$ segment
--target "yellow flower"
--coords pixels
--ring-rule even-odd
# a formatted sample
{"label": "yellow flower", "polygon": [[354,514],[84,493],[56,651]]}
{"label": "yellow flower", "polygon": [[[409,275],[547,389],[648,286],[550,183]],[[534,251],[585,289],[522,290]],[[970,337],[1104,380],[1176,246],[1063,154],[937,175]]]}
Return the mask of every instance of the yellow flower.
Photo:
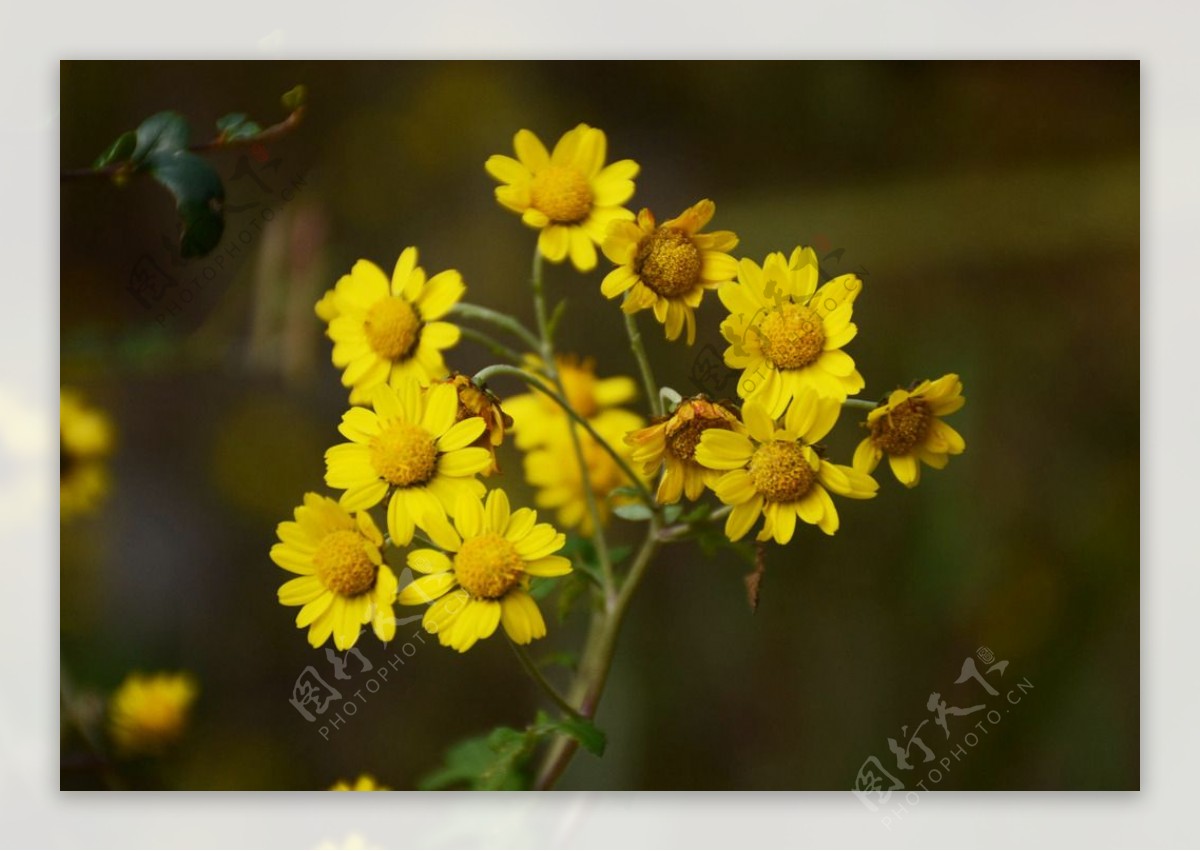
{"label": "yellow flower", "polygon": [[[588,432],[576,427],[587,469],[587,483],[585,487],[570,435],[571,421],[564,416],[560,419],[556,430],[546,433],[544,443],[526,455],[524,466],[527,481],[537,489],[536,503],[539,508],[557,509],[556,519],[561,526],[576,529],[583,535],[590,536],[595,531],[588,505],[586,487],[590,487],[596,501],[602,525],[607,522],[611,504],[619,505],[633,500],[627,497],[609,498],[613,490],[635,484],[625,474],[610,455]],[[627,461],[631,460],[631,449],[624,441],[625,435],[646,425],[643,417],[623,409],[609,409],[588,420],[601,437]]]}
{"label": "yellow flower", "polygon": [[[558,375],[563,385],[565,398],[574,411],[586,419],[590,419],[605,411],[630,401],[637,395],[637,383],[629,376],[617,376],[601,379],[596,376],[594,358],[581,359],[568,355],[557,355],[556,360]],[[564,434],[568,417],[557,403],[542,393],[531,392],[506,399],[505,408],[512,416],[515,444],[524,451],[542,445],[552,438]],[[530,356],[527,364],[545,378],[545,373],[538,358]]]}
{"label": "yellow flower", "polygon": [[945,468],[950,455],[961,454],[965,449],[965,442],[959,433],[940,419],[960,409],[966,403],[962,393],[962,382],[957,374],[947,374],[935,381],[925,380],[911,390],[898,389],[893,391],[886,402],[871,411],[865,424],[871,432],[857,447],[853,461],[854,468],[865,473],[872,473],[885,453],[895,477],[907,487],[914,487],[920,480],[920,461],[936,469]]}
{"label": "yellow flower", "polygon": [[336,293],[334,288],[326,291],[314,306],[314,312],[318,318],[327,323],[331,322],[335,318],[339,315],[336,303]]}
{"label": "yellow flower", "polygon": [[858,332],[851,320],[852,306],[863,285],[854,274],[839,276],[818,289],[818,262],[811,248],[796,248],[789,263],[779,251],[768,256],[761,268],[749,258],[740,260],[737,281],[720,285],[718,295],[731,314],[721,325],[721,332],[730,345],[724,355],[726,365],[743,371],[737,386],[740,397],[764,402],[773,418],[781,415],[788,404],[806,386],[840,401],[862,389],[865,384],[851,357],[841,350]]}
{"label": "yellow flower", "polygon": [[107,468],[103,461],[113,450],[114,438],[111,420],[104,412],[87,404],[78,392],[62,387],[60,394],[60,507],[63,518],[93,510],[108,491],[109,477]]}
{"label": "yellow flower", "polygon": [[677,340],[686,324],[688,345],[695,340],[695,310],[700,305],[705,291],[732,280],[738,272],[738,262],[727,253],[739,244],[737,236],[729,231],[698,233],[715,214],[715,204],[705,199],[658,227],[652,213],[647,208],[640,211],[636,223],[620,222],[612,224],[602,246],[605,256],[619,266],[607,275],[601,285],[601,292],[610,299],[628,291],[621,309],[631,314],[644,309],[653,309],[655,318],[664,325],[668,340]]}
{"label": "yellow flower", "polygon": [[295,520],[280,523],[276,530],[280,541],[271,548],[270,557],[278,566],[299,575],[278,588],[278,599],[283,606],[302,606],[296,618],[297,628],[309,627],[308,639],[311,646],[320,647],[332,634],[338,650],[347,650],[355,644],[363,625],[370,623],[380,641],[389,642],[396,632],[393,606],[399,582],[382,557],[383,536],[368,513],[364,511],[352,515],[332,499],[309,492],[294,513]]}
{"label": "yellow flower", "polygon": [[632,460],[642,465],[645,476],[652,477],[665,467],[665,472],[657,490],[656,501],[661,504],[674,504],[684,495],[693,502],[700,497],[706,484],[711,485],[721,475],[699,464],[695,457],[695,450],[704,431],[715,428],[744,433],[745,429],[734,408],[709,400],[703,395],[681,401],[670,416],[659,418],[650,426],[626,435],[625,442],[633,447]]}
{"label": "yellow flower", "polygon": [[110,698],[109,707],[110,735],[118,750],[127,755],[161,753],[164,748],[179,739],[187,725],[189,708],[199,692],[193,677],[185,673],[159,673],[148,676],[135,671],[127,677]]}
{"label": "yellow flower", "polygon": [[326,485],[345,490],[339,502],[348,511],[361,511],[376,505],[391,493],[386,523],[393,543],[402,546],[411,543],[415,523],[426,529],[423,518],[452,511],[461,493],[481,495],[485,489],[475,476],[491,464],[490,450],[472,445],[487,428],[480,416],[458,420],[458,397],[453,386],[442,382],[425,389],[409,378],[396,386],[382,385],[374,392],[373,409],[354,407],[344,414],[338,430],[352,442],[337,445],[326,451]]}
{"label": "yellow flower", "polygon": [[549,262],[560,262],[569,255],[576,268],[586,272],[594,268],[597,261],[595,246],[601,244],[611,222],[633,220],[633,213],[622,206],[632,197],[639,166],[632,160],[622,160],[606,166],[606,136],[601,130],[581,124],[563,135],[550,154],[534,133],[523,128],[514,137],[515,158],[495,154],[484,163],[488,173],[503,184],[495,189],[496,199],[505,207],[521,215],[525,224],[540,231],[538,242],[539,251]]}
{"label": "yellow flower", "polygon": [[820,456],[811,445],[828,433],[838,418],[840,401],[820,396],[810,388],[804,388],[790,406],[781,429],[759,400],[748,400],[742,411],[748,435],[729,430],[709,429],[702,434],[695,458],[706,467],[728,471],[715,482],[714,491],[722,502],[733,507],[725,525],[726,536],[735,541],[743,537],[761,516],[765,519],[757,540],[787,544],[793,536],[797,517],[831,535],[835,533],[840,521],[829,491],[853,499],[873,498],[879,486],[870,476],[846,466],[831,463]]}
{"label": "yellow flower", "polygon": [[426,279],[425,271],[417,265],[417,248],[408,247],[400,254],[390,282],[381,268],[366,260],[359,260],[348,275],[343,275],[334,288],[332,302],[327,294],[316,306],[317,314],[328,322],[328,336],[333,340],[332,363],[343,369],[342,384],[352,388],[351,403],[369,403],[373,389],[384,383],[411,378],[427,384],[448,374],[441,352],[459,342],[461,330],[452,323],[439,321],[458,301],[466,289],[459,273],[451,269]]}
{"label": "yellow flower", "polygon": [[345,780],[339,780],[330,787],[329,791],[390,791],[390,787],[378,783],[372,775],[366,774],[362,774],[352,783]]}
{"label": "yellow flower", "polygon": [[485,447],[491,453],[491,465],[483,471],[483,475],[488,476],[500,472],[495,449],[502,444],[506,430],[511,428],[513,423],[512,419],[501,406],[500,400],[489,391],[476,385],[468,376],[455,372],[444,381],[454,387],[458,395],[457,421],[462,421],[474,416],[481,417],[485,424],[485,430],[476,441],[474,445]]}
{"label": "yellow flower", "polygon": [[516,644],[527,644],[547,633],[539,607],[527,591],[530,577],[558,577],[572,571],[570,560],[554,554],[565,544],[565,536],[548,523],[537,523],[537,513],[528,507],[512,511],[505,491],[496,489],[487,494],[486,506],[477,496],[463,496],[455,510],[453,527],[445,519],[427,529],[433,542],[445,552],[432,549],[415,549],[408,554],[408,567],[422,575],[400,591],[399,603],[409,605],[431,603],[422,620],[427,631],[438,636],[440,643],[464,653],[480,639],[491,636],[499,624]]}

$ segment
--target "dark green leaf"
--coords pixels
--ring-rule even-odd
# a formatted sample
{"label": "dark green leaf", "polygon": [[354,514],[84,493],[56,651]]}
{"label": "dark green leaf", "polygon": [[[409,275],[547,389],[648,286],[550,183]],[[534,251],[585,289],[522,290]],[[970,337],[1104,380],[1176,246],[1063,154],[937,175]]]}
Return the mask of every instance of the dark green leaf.
{"label": "dark green leaf", "polygon": [[262,128],[258,123],[248,119],[244,113],[233,113],[219,118],[216,124],[221,139],[228,140],[233,140],[253,137],[262,132]]}
{"label": "dark green leaf", "polygon": [[570,670],[574,670],[578,664],[578,655],[569,651],[559,651],[547,654],[537,661],[538,667],[543,668],[557,666]]}
{"label": "dark green leaf", "polygon": [[215,169],[202,158],[185,150],[160,151],[150,154],[145,163],[146,170],[174,196],[181,224],[181,253],[184,258],[202,256],[213,250],[219,242],[224,228],[223,203],[225,190]]}
{"label": "dark green leaf", "polygon": [[606,736],[591,720],[576,716],[556,720],[540,710],[530,731],[542,735],[551,732],[561,733],[575,739],[587,750],[597,756],[602,756],[606,747]]}
{"label": "dark green leaf", "polygon": [[536,742],[528,733],[501,726],[487,735],[466,740],[455,745],[448,751],[444,767],[428,775],[419,782],[419,788],[427,790],[464,786],[476,790],[516,790],[528,788],[528,781],[523,769]]}
{"label": "dark green leaf", "polygon": [[306,104],[307,98],[307,89],[302,83],[291,89],[282,96],[281,101],[284,108],[290,112],[293,112]]}
{"label": "dark green leaf", "polygon": [[652,511],[643,503],[630,503],[613,507],[613,513],[625,520],[636,521],[646,520],[652,518]]}
{"label": "dark green leaf", "polygon": [[580,571],[565,576],[560,582],[560,591],[557,603],[557,616],[560,623],[564,621],[570,613],[581,594],[586,590],[589,577]]}
{"label": "dark green leaf", "polygon": [[556,586],[556,584],[550,577],[533,577],[530,583],[529,592],[530,596],[537,600],[541,600],[549,596]]}
{"label": "dark green leaf", "polygon": [[610,561],[614,566],[619,564],[632,553],[633,548],[627,545],[611,546],[609,552]]}
{"label": "dark green leaf", "polygon": [[167,111],[152,116],[143,121],[136,131],[136,146],[132,156],[133,161],[140,164],[152,154],[171,153],[186,150],[189,139],[189,128],[185,119],[176,113]]}
{"label": "dark green leaf", "polygon": [[668,524],[674,523],[681,516],[683,506],[677,503],[665,507],[663,514],[664,521]]}
{"label": "dark green leaf", "polygon": [[137,134],[132,131],[127,131],[120,136],[94,161],[93,168],[100,169],[112,164],[128,160],[136,149],[137,141]]}

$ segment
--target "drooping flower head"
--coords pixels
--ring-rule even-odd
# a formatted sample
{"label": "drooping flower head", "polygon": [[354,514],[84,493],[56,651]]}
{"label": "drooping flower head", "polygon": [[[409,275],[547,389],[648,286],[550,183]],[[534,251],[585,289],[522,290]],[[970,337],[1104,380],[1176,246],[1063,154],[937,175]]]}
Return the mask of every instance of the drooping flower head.
{"label": "drooping flower head", "polygon": [[475,476],[491,464],[490,450],[472,445],[487,428],[483,419],[475,416],[458,421],[458,395],[452,385],[441,382],[426,389],[410,379],[395,386],[383,385],[374,391],[373,408],[353,407],[344,414],[338,430],[352,442],[332,446],[326,453],[326,485],[345,490],[339,502],[348,511],[363,511],[383,501],[390,494],[387,516],[388,531],[394,543],[403,546],[411,543],[415,525],[422,525],[425,515],[442,515],[451,511],[462,493],[481,495],[485,489]]}
{"label": "drooping flower head", "polygon": [[489,476],[501,471],[496,457],[496,448],[502,444],[507,429],[511,429],[513,423],[512,419],[501,406],[500,400],[488,390],[475,384],[469,376],[455,372],[444,381],[454,387],[458,396],[458,405],[457,418],[459,422],[475,416],[482,418],[485,424],[485,430],[473,445],[485,447],[491,454],[492,464],[483,471],[483,475]]}
{"label": "drooping flower head", "polygon": [[703,466],[694,456],[703,432],[715,428],[744,433],[745,429],[734,407],[712,401],[702,395],[681,401],[670,415],[656,419],[651,426],[629,433],[624,441],[632,447],[632,461],[641,465],[646,476],[651,478],[664,469],[655,500],[660,504],[673,504],[683,496],[693,501],[701,496],[706,484],[712,485],[721,474]]}
{"label": "drooping flower head", "polygon": [[664,324],[667,340],[676,340],[686,325],[688,345],[695,340],[695,310],[700,305],[705,291],[732,280],[737,272],[737,261],[727,253],[737,245],[738,237],[732,231],[698,232],[714,217],[715,204],[705,198],[680,215],[658,226],[652,213],[646,208],[640,212],[635,223],[618,221],[612,225],[602,246],[605,254],[618,267],[606,276],[600,289],[609,299],[628,292],[621,307],[627,314],[651,308],[657,321]]}
{"label": "drooping flower head", "polygon": [[411,378],[426,384],[447,374],[442,351],[457,344],[461,332],[456,325],[441,320],[466,291],[460,274],[454,270],[443,271],[427,279],[424,269],[417,265],[418,249],[410,247],[401,252],[390,281],[381,268],[366,260],[359,260],[348,275],[341,276],[330,299],[328,292],[316,305],[317,314],[328,322],[328,336],[333,340],[332,363],[343,369],[342,384],[352,388],[351,403],[368,403],[376,386]]}
{"label": "drooping flower head", "polygon": [[359,792],[382,791],[391,791],[390,787],[378,783],[372,775],[368,774],[362,774],[352,783],[345,780],[337,780],[329,789],[329,791],[346,791]]}
{"label": "drooping flower head", "polygon": [[426,530],[439,549],[420,549],[409,552],[408,566],[422,575],[400,591],[399,602],[406,605],[431,604],[422,621],[429,632],[437,635],[441,644],[464,652],[481,639],[491,636],[500,624],[515,643],[524,645],[546,634],[545,622],[535,601],[528,592],[530,577],[557,577],[571,572],[571,561],[555,554],[565,544],[565,536],[548,523],[537,523],[537,513],[528,507],[512,511],[505,491],[496,489],[487,494],[486,506],[477,496],[464,496],[455,510],[453,525],[443,520]]}
{"label": "drooping flower head", "polygon": [[757,539],[785,544],[793,538],[797,517],[831,535],[838,529],[839,517],[828,491],[850,498],[863,499],[874,497],[879,485],[868,475],[824,459],[812,445],[827,434],[836,421],[841,407],[840,401],[821,396],[810,388],[804,388],[789,406],[781,429],[762,402],[752,399],[743,406],[743,419],[749,434],[713,429],[705,431],[696,450],[696,459],[706,467],[727,471],[713,486],[720,501],[733,507],[725,526],[726,536],[735,541],[745,536],[761,515],[765,520]]}
{"label": "drooping flower head", "polygon": [[63,519],[92,510],[97,506],[108,490],[110,476],[103,460],[113,452],[114,430],[110,417],[103,411],[86,403],[80,393],[63,387],[60,392],[60,506]]}
{"label": "drooping flower head", "polygon": [[851,322],[852,306],[862,287],[861,279],[852,274],[836,277],[818,289],[818,263],[812,248],[796,248],[788,262],[781,252],[768,255],[762,267],[745,257],[739,263],[737,282],[722,283],[717,293],[730,314],[721,325],[721,333],[730,344],[724,355],[726,365],[743,371],[737,386],[741,398],[763,401],[773,418],[781,415],[788,404],[805,386],[840,401],[865,386],[852,358],[841,349],[857,334],[857,327]]}
{"label": "drooping flower head", "polygon": [[187,725],[190,708],[198,693],[198,687],[193,677],[186,673],[160,673],[147,675],[135,672],[128,675],[111,697],[109,703],[109,733],[118,751],[126,755],[149,755],[158,754],[181,737]]}
{"label": "drooping flower head", "polygon": [[563,135],[550,154],[535,133],[522,129],[514,137],[515,158],[493,154],[484,165],[489,174],[502,183],[494,192],[500,204],[521,215],[525,224],[540,231],[538,245],[541,255],[551,262],[561,262],[568,256],[579,271],[590,271],[597,264],[596,246],[602,243],[611,222],[633,220],[633,213],[622,206],[632,197],[639,166],[632,160],[621,160],[605,166],[607,143],[604,131],[581,124]]}
{"label": "drooping flower head", "polygon": [[[637,383],[628,375],[601,378],[596,375],[594,359],[559,354],[555,359],[558,376],[563,385],[564,395],[573,410],[586,419],[590,419],[605,411],[627,403],[637,396]],[[568,417],[554,400],[542,393],[534,391],[511,397],[505,401],[505,409],[512,415],[514,439],[518,448],[525,450],[543,445],[550,439],[564,434]],[[530,355],[527,366],[545,377],[545,372],[539,359]]]}
{"label": "drooping flower head", "polygon": [[961,409],[965,402],[962,392],[962,382],[957,374],[947,374],[935,381],[925,380],[910,390],[895,389],[886,401],[869,412],[865,425],[870,433],[858,444],[853,461],[854,469],[871,474],[885,454],[895,477],[907,487],[914,487],[919,483],[921,462],[940,470],[946,466],[950,455],[961,454],[965,449],[965,442],[960,434],[940,418]]}
{"label": "drooping flower head", "polygon": [[283,606],[301,606],[296,618],[296,627],[307,628],[310,646],[321,647],[332,634],[337,650],[347,650],[355,644],[364,624],[370,624],[380,641],[389,642],[395,635],[394,603],[398,584],[396,576],[382,558],[383,536],[368,512],[361,511],[353,515],[333,500],[315,493],[307,493],[303,504],[294,510],[294,520],[280,523],[276,530],[280,541],[271,548],[270,557],[279,567],[299,575],[278,588],[278,599]]}

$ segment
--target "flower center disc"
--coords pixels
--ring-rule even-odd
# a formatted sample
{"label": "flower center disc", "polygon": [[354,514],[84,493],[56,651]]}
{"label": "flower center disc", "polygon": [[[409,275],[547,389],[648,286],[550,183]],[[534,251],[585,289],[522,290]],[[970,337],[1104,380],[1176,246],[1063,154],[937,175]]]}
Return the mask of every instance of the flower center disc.
{"label": "flower center disc", "polygon": [[387,297],[378,301],[368,310],[364,323],[365,335],[373,350],[383,358],[394,361],[405,357],[411,352],[418,340],[421,328],[421,321],[411,305],[400,297]]}
{"label": "flower center disc", "polygon": [[326,535],[319,544],[312,558],[318,577],[327,588],[345,596],[357,595],[371,588],[375,582],[377,569],[365,550],[362,537],[355,532],[347,530],[339,530]]}
{"label": "flower center disc", "polygon": [[763,351],[776,366],[786,369],[798,369],[813,363],[822,352],[825,342],[825,335],[821,317],[808,307],[794,304],[786,304],[770,314],[762,322],[760,328]]}
{"label": "flower center disc", "polygon": [[730,430],[730,425],[726,420],[718,418],[695,418],[688,421],[673,432],[667,435],[667,449],[675,457],[684,461],[689,461],[693,460],[696,448],[704,431],[714,428]]}
{"label": "flower center disc", "polygon": [[875,419],[870,425],[872,442],[889,454],[902,455],[906,454],[926,437],[932,418],[932,413],[927,403],[919,399],[908,399],[889,412]]}
{"label": "flower center disc", "polygon": [[555,223],[570,224],[582,221],[590,212],[593,199],[591,188],[585,176],[575,168],[551,166],[539,172],[533,179],[531,186],[531,205],[541,211]]}
{"label": "flower center disc", "polygon": [[701,256],[698,248],[687,234],[671,228],[660,228],[640,241],[634,262],[634,267],[644,283],[657,293],[668,298],[682,295],[692,289],[698,281],[701,268]]}
{"label": "flower center disc", "polygon": [[372,464],[380,476],[395,486],[404,487],[425,483],[432,478],[436,470],[437,450],[434,438],[423,428],[413,423],[397,422],[387,427],[370,442],[370,456]]}
{"label": "flower center disc", "polygon": [[454,559],[454,573],[460,585],[473,597],[485,599],[496,599],[501,597],[515,585],[523,571],[523,561],[513,544],[497,533],[490,532],[465,541]]}
{"label": "flower center disc", "polygon": [[749,470],[756,489],[769,502],[794,502],[804,496],[816,481],[816,477],[800,445],[793,442],[775,441],[760,446],[751,458]]}

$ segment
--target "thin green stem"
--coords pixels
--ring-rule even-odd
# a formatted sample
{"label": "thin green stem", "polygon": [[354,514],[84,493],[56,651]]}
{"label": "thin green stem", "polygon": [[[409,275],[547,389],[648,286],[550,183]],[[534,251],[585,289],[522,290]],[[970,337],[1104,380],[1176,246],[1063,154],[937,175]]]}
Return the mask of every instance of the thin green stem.
{"label": "thin green stem", "polygon": [[874,410],[877,406],[876,402],[868,400],[853,398],[848,398],[842,401],[843,407],[852,408],[857,408],[867,410]]}
{"label": "thin green stem", "polygon": [[634,314],[624,313],[624,319],[626,328],[634,354],[639,366],[644,390],[652,415],[660,417],[663,413],[663,405],[658,386],[654,378],[652,368],[644,348],[640,332],[638,328]]}
{"label": "thin green stem", "polygon": [[538,338],[521,323],[514,318],[503,313],[478,305],[460,302],[454,305],[449,312],[448,316],[489,323],[510,333],[519,339],[533,351],[541,352],[541,344]]}
{"label": "thin green stem", "polygon": [[484,346],[497,357],[508,361],[514,364],[520,364],[523,360],[522,355],[483,332],[464,326],[459,326],[462,337],[479,343]]}
{"label": "thin green stem", "polygon": [[542,689],[557,707],[571,717],[580,718],[580,714],[549,682],[530,658],[525,648],[509,638],[509,643],[522,666],[529,675]]}

